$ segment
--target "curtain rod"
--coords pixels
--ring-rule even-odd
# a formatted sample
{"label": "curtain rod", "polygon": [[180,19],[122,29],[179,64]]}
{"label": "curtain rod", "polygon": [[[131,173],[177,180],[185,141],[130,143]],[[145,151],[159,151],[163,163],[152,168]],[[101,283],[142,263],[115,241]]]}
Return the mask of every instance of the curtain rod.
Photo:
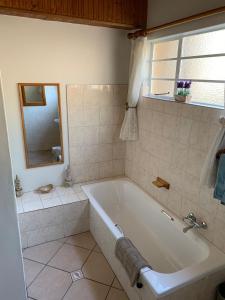
{"label": "curtain rod", "polygon": [[161,25],[151,28],[143,30],[139,30],[135,32],[131,33],[128,34],[128,39],[135,39],[139,37],[144,37],[150,34],[158,31],[164,29],[170,28],[178,25],[187,23],[193,21],[205,18],[209,16],[215,15],[218,14],[225,13],[225,6],[221,7],[204,12],[194,15],[187,17],[174,21]]}

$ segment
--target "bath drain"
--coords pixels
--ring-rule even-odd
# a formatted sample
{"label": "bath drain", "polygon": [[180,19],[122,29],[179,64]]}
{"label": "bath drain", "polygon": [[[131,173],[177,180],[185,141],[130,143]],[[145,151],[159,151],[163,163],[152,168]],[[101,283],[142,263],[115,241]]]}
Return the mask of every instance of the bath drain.
{"label": "bath drain", "polygon": [[77,270],[79,271],[75,271],[71,273],[71,277],[74,283],[76,281],[84,278],[84,276],[81,270]]}

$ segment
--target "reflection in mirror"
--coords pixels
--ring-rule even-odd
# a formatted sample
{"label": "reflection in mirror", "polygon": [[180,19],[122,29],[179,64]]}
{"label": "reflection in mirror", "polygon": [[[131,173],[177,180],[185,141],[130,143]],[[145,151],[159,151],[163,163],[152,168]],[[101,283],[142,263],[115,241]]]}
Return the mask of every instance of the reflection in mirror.
{"label": "reflection in mirror", "polygon": [[21,84],[21,92],[23,100],[23,105],[26,106],[33,106],[37,105],[38,106],[42,106],[46,105],[46,99],[44,86],[39,84],[33,85],[35,84]]}
{"label": "reflection in mirror", "polygon": [[[19,84],[20,102],[24,140],[27,168],[37,167],[54,164],[63,163],[63,148],[62,137],[61,114],[60,103],[59,84]],[[24,106],[24,94],[29,99],[35,100],[35,105],[30,104]],[[41,101],[41,95],[44,95],[45,101],[45,105],[41,104],[37,106],[36,102]]]}

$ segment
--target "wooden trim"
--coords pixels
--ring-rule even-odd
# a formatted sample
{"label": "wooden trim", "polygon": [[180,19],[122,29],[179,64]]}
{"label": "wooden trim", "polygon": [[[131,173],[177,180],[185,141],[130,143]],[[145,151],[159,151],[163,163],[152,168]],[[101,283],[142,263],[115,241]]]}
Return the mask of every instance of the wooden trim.
{"label": "wooden trim", "polygon": [[207,17],[219,14],[225,13],[225,6],[222,7],[214,9],[204,12],[174,21],[161,25],[151,28],[144,30],[139,30],[135,32],[131,33],[128,34],[128,39],[135,39],[139,37],[146,37],[146,36],[158,31],[165,29],[167,29],[179,25],[202,19]]}
{"label": "wooden trim", "polygon": [[[36,83],[20,83],[18,84],[20,89],[21,89],[22,100],[23,106],[46,106],[46,98],[45,94],[44,85]],[[39,86],[43,89],[41,90],[42,96],[42,102],[35,101],[31,102],[26,102],[25,87],[26,86]]]}
{"label": "wooden trim", "polygon": [[0,0],[0,14],[19,16],[47,20],[82,24],[130,30],[131,29],[141,29],[146,28],[147,18],[147,0],[79,0],[57,0],[51,1],[47,0],[21,1],[12,1],[8,0],[2,1]]}
{"label": "wooden trim", "polygon": [[64,147],[63,142],[62,121],[61,102],[60,87],[59,83],[29,83],[29,85],[34,85],[51,86],[57,86],[58,102],[59,124],[60,141],[61,145],[61,154],[62,158],[60,162],[51,162],[47,163],[31,164],[29,160],[28,149],[26,136],[26,132],[24,116],[23,109],[24,105],[23,104],[22,91],[21,86],[24,85],[28,85],[27,83],[18,83],[19,96],[20,108],[21,120],[23,135],[23,139],[25,154],[26,167],[27,169],[40,167],[56,165],[65,163],[64,162]]}

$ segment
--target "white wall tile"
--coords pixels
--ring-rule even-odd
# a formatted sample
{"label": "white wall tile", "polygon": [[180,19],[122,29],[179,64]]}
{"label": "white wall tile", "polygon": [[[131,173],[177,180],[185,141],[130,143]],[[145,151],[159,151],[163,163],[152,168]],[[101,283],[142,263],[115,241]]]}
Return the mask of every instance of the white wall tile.
{"label": "white wall tile", "polygon": [[102,162],[99,164],[99,174],[100,178],[105,178],[114,176],[113,175],[113,165],[112,160],[108,161]]}
{"label": "white wall tile", "polygon": [[43,206],[42,202],[40,198],[36,199],[38,200],[30,201],[23,201],[23,206],[24,212],[28,212],[38,210],[43,208]]}
{"label": "white wall tile", "polygon": [[113,146],[113,159],[124,159],[125,157],[125,152],[126,148],[125,147],[125,143],[115,143]]}
{"label": "white wall tile", "polygon": [[19,214],[24,212],[23,206],[22,203],[22,199],[20,198],[16,198],[16,202],[17,212]]}
{"label": "white wall tile", "polygon": [[[89,230],[89,209],[87,197],[82,193],[79,194],[81,200],[77,198],[80,201],[68,204],[32,212],[27,213],[19,214],[19,221],[21,237],[22,244],[23,248],[30,247],[42,243],[49,241],[55,240],[69,235],[83,232]],[[62,197],[63,197],[69,194],[63,194]],[[73,192],[76,197],[78,196]]]}
{"label": "white wall tile", "polygon": [[40,227],[42,228],[54,225],[58,225],[63,223],[64,221],[63,210],[63,206],[57,206],[59,207],[54,207],[42,210],[39,212],[40,220]]}
{"label": "white wall tile", "polygon": [[70,193],[66,193],[66,194],[60,196],[61,201],[64,205],[65,204],[76,202],[80,200],[76,194],[72,191]]}
{"label": "white wall tile", "polygon": [[[201,233],[218,247],[225,252],[225,246],[223,234],[219,234],[224,228],[225,208],[216,200],[212,198],[213,190],[200,186],[200,175],[205,157],[210,146],[214,141],[216,135],[220,128],[218,119],[221,114],[220,110],[213,109],[178,103],[149,99],[142,99],[139,103],[138,111],[139,125],[139,140],[135,142],[126,142],[125,169],[125,174],[136,182],[152,196],[173,212],[180,217],[185,216],[188,212],[193,211],[199,217],[204,219],[209,225],[208,229]],[[163,191],[154,187],[151,183],[158,175],[168,181],[171,185],[170,191]]]}
{"label": "white wall tile", "polygon": [[[67,104],[68,108],[69,143],[70,161],[74,182],[78,183],[80,182],[98,179],[109,176],[115,176],[124,174],[124,161],[119,168],[112,160],[125,160],[125,144],[122,144],[119,138],[120,130],[125,111],[125,104],[127,96],[127,85],[74,85],[67,88],[68,98]],[[118,174],[120,170],[122,173]]]}
{"label": "white wall tile", "polygon": [[62,204],[61,198],[58,196],[59,197],[55,197],[42,200],[43,206],[45,208],[53,207],[58,206]]}

